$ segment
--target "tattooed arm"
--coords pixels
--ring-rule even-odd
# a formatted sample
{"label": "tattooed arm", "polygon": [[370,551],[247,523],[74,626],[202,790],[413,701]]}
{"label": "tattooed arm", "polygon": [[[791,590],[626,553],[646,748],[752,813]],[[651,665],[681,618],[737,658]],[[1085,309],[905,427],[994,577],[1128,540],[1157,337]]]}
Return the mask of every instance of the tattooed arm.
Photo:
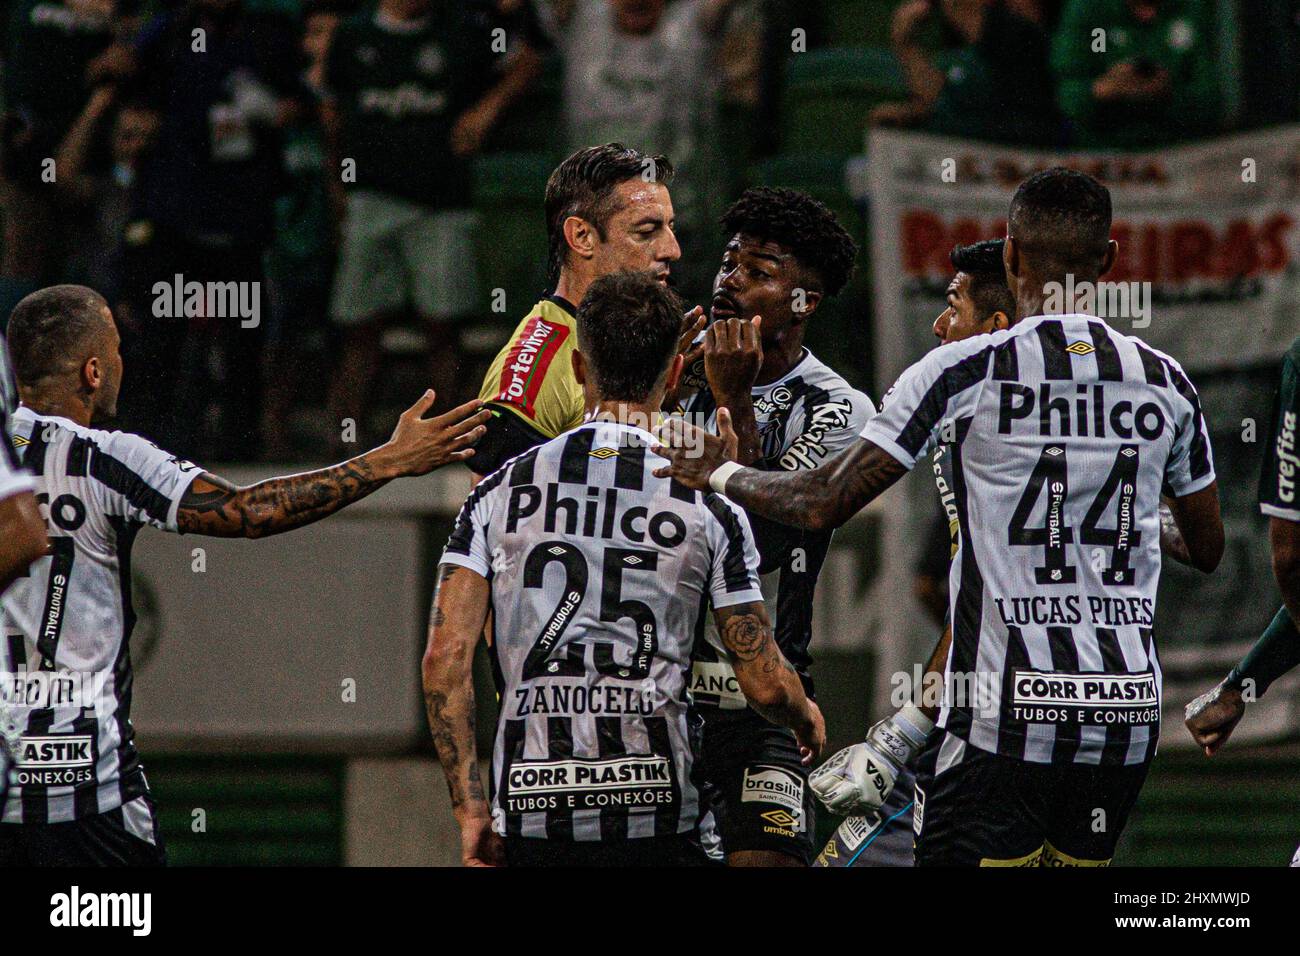
{"label": "tattooed arm", "polygon": [[[794,471],[761,471],[747,467],[733,473],[726,481],[726,497],[748,511],[793,527],[817,530],[840,527],[908,471],[906,467],[870,441],[861,438],[817,468]],[[714,436],[680,420],[672,419],[660,428],[660,445],[652,450],[670,460],[671,464],[654,471],[659,477],[673,476],[690,488],[708,490],[710,474],[728,460],[727,449],[735,441],[719,413],[719,436]]]}
{"label": "tattooed arm", "polygon": [[462,861],[468,866],[501,865],[503,850],[500,838],[491,830],[491,815],[479,773],[475,726],[475,698],[472,675],[474,651],[485,621],[489,604],[489,582],[479,574],[458,565],[442,564],[431,612],[427,645],[422,662],[422,679],[428,720],[438,756],[446,777],[454,813],[462,835]]}
{"label": "tattooed arm", "polygon": [[196,477],[178,504],[177,525],[182,532],[222,537],[258,538],[288,531],[327,517],[342,508],[364,498],[394,478],[423,474],[451,461],[463,460],[475,454],[469,446],[481,436],[488,413],[480,410],[478,401],[465,404],[430,420],[421,417],[433,405],[434,395],[430,390],[400,417],[391,439],[385,444],[346,462],[318,471],[270,479],[242,488],[205,471]]}
{"label": "tattooed arm", "polygon": [[720,636],[741,689],[749,704],[767,720],[792,729],[805,753],[805,762],[809,762],[819,755],[825,744],[825,727],[819,708],[806,697],[800,677],[776,644],[765,605],[759,601],[715,609],[714,614]]}

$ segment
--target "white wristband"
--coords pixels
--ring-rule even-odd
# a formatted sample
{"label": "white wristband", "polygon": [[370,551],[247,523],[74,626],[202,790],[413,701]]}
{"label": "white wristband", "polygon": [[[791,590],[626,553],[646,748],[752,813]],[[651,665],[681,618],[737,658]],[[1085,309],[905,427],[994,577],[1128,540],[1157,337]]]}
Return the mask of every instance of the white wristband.
{"label": "white wristband", "polygon": [[740,470],[745,466],[733,461],[726,461],[710,474],[708,481],[711,488],[717,493],[725,496],[727,480],[736,472]]}

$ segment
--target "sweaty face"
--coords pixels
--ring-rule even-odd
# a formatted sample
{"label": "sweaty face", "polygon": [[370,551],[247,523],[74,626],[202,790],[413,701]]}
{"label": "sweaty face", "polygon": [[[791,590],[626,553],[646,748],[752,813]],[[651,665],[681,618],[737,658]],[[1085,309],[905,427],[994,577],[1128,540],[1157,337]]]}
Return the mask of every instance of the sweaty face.
{"label": "sweaty face", "polygon": [[968,273],[958,272],[950,283],[946,293],[947,306],[934,323],[933,330],[936,337],[944,344],[963,340],[975,335],[993,331],[995,314],[981,317],[973,296],[974,280]]}
{"label": "sweaty face", "polygon": [[738,233],[727,244],[720,269],[715,278],[711,314],[713,320],[732,318],[751,319],[756,315],[761,316],[763,337],[768,340],[787,329],[796,321],[796,294],[805,305],[811,296],[802,286],[806,283],[803,271],[791,252],[779,243],[765,241]]}
{"label": "sweaty face", "polygon": [[675,220],[670,194],[663,184],[633,179],[620,184],[616,190],[617,211],[606,220],[603,242],[597,232],[593,263],[599,276],[626,270],[652,272],[661,283],[667,283],[672,263],[680,258],[681,251],[674,233]]}

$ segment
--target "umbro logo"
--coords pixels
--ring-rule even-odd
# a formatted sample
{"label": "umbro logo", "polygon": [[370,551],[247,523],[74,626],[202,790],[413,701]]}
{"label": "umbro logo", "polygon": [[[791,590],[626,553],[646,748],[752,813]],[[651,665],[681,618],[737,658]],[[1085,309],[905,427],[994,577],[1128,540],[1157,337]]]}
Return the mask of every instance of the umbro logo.
{"label": "umbro logo", "polygon": [[600,460],[605,460],[613,457],[617,457],[619,453],[616,448],[604,447],[589,452],[589,456]]}
{"label": "umbro logo", "polygon": [[1064,350],[1077,356],[1084,356],[1092,353],[1096,350],[1091,344],[1080,341],[1076,341],[1068,346]]}
{"label": "umbro logo", "polygon": [[777,809],[760,814],[762,818],[777,826],[787,828],[791,828],[798,823],[798,819],[783,809]]}

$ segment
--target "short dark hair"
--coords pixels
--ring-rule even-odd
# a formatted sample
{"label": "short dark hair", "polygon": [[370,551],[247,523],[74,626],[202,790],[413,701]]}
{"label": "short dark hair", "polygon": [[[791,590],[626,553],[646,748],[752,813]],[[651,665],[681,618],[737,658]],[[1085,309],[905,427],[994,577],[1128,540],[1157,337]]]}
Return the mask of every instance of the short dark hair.
{"label": "short dark hair", "polygon": [[723,214],[721,222],[728,235],[740,233],[787,247],[807,273],[811,275],[826,295],[834,296],[846,285],[852,274],[858,246],[827,206],[805,193],[789,188],[755,187],[746,190]]}
{"label": "short dark hair", "polygon": [[585,358],[595,388],[603,400],[640,402],[646,399],[659,381],[677,350],[682,324],[683,306],[678,296],[648,272],[622,271],[601,277],[592,283],[579,306],[576,317],[579,348]]}
{"label": "short dark hair", "polygon": [[972,281],[971,292],[977,311],[977,318],[983,320],[1000,310],[1013,317],[1015,310],[1015,298],[1007,282],[1003,257],[1005,239],[979,241],[970,245],[954,247],[949,256],[954,270],[970,275]]}
{"label": "short dark hair", "polygon": [[674,169],[668,158],[662,155],[648,155],[617,142],[580,149],[560,163],[549,177],[545,192],[545,212],[548,234],[548,278],[553,288],[558,279],[567,254],[563,225],[570,216],[577,216],[593,224],[603,241],[605,224],[616,211],[613,202],[614,190],[624,182],[638,178],[667,185],[673,179]]}
{"label": "short dark hair", "polygon": [[1112,216],[1111,198],[1107,188],[1087,174],[1061,167],[1054,167],[1032,175],[1019,186],[1011,200],[1008,219],[1008,235],[1016,239],[1025,256],[1042,272],[1096,275],[1100,270],[1109,239]]}
{"label": "short dark hair", "polygon": [[69,362],[77,359],[85,343],[105,327],[101,311],[108,305],[103,296],[86,286],[63,284],[41,289],[26,296],[14,308],[10,316],[6,334],[15,376],[19,384],[31,386],[46,378],[69,370]]}

